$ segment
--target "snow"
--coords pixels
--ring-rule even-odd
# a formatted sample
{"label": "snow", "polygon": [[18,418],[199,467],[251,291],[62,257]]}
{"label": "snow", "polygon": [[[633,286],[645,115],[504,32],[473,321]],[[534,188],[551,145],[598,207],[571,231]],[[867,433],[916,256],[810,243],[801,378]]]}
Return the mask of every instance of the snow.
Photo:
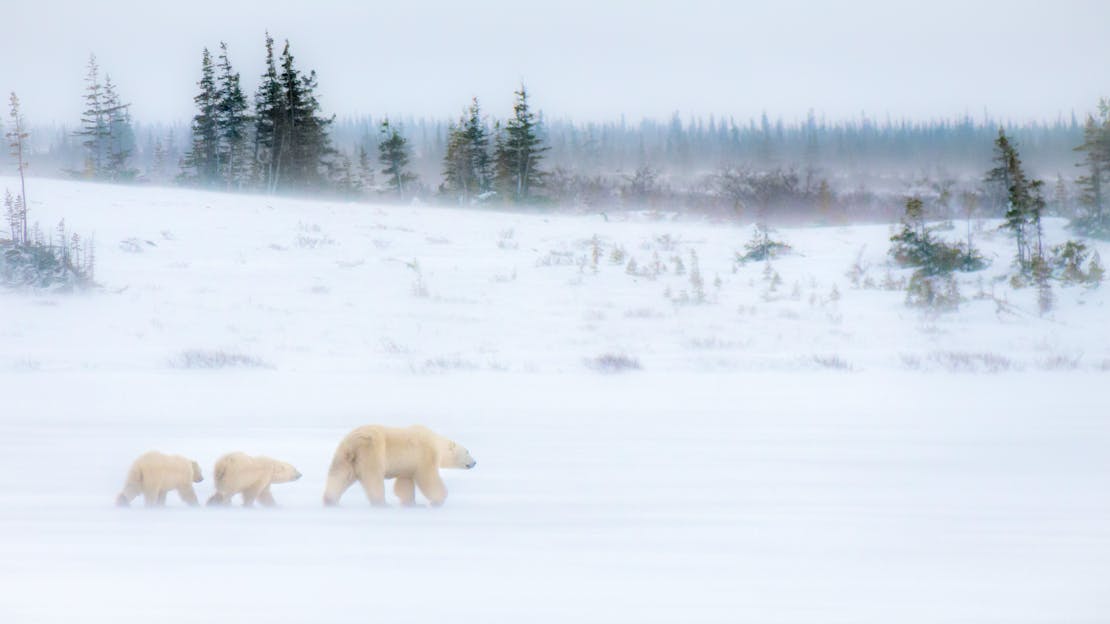
{"label": "snow", "polygon": [[[476,620],[490,622],[1103,622],[1110,613],[1110,419],[1105,390],[1110,358],[1105,289],[1057,288],[1057,308],[1044,319],[1036,313],[1035,294],[993,279],[1007,271],[1010,241],[987,223],[976,239],[995,260],[980,288],[1006,304],[979,298],[978,274],[961,278],[966,304],[955,314],[930,315],[905,307],[903,292],[853,287],[847,273],[859,254],[874,283],[885,279],[886,224],[782,229],[778,234],[799,253],[773,262],[783,284],[770,292],[762,263],[734,268],[733,257],[751,233],[745,227],[654,214],[556,215],[301,200],[31,180],[31,210],[47,229],[63,216],[70,231],[96,234],[99,292],[80,296],[0,292],[0,622],[328,622]],[[473,471],[444,471],[450,497],[442,509],[371,509],[356,486],[335,510],[319,504],[334,444],[352,427],[372,422],[425,424],[467,446],[479,463]],[[231,449],[268,454],[294,463],[305,478],[273,488],[280,509],[189,509],[171,494],[166,510],[118,509],[112,505],[131,459],[149,448],[189,455],[205,468]],[[669,268],[658,279],[630,276],[609,258],[617,245],[644,267],[656,251]],[[690,284],[690,249],[696,249],[708,302],[674,303]],[[606,373],[590,364],[605,355],[625,355],[641,369]],[[595,274],[591,263],[593,236],[603,252]],[[204,368],[238,356],[251,365]],[[1053,221],[1049,240],[1063,241],[1062,223]],[[202,500],[212,492],[208,478],[197,488]],[[688,274],[673,274],[677,254]]]}

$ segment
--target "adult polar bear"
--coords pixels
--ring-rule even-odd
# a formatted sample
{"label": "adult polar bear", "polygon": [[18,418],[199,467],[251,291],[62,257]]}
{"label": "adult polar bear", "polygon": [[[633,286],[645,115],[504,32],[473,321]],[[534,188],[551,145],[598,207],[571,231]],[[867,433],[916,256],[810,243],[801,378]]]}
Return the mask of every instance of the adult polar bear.
{"label": "adult polar bear", "polygon": [[471,469],[477,464],[465,448],[425,427],[417,425],[404,428],[396,428],[377,425],[367,425],[355,429],[342,439],[337,448],[330,467],[323,500],[325,505],[336,505],[342,495],[356,480],[361,483],[370,502],[376,506],[385,505],[385,479],[396,479],[394,491],[404,506],[415,505],[415,487],[419,487],[421,492],[433,506],[441,506],[446,499],[447,491],[439,473],[440,468]]}

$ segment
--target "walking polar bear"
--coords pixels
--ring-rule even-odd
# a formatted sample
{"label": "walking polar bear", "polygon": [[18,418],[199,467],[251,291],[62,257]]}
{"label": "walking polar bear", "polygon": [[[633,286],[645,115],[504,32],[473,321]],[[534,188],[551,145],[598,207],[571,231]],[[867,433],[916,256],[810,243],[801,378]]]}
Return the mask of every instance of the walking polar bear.
{"label": "walking polar bear", "polygon": [[166,495],[170,490],[176,490],[183,501],[192,506],[199,505],[198,500],[192,485],[204,480],[198,463],[180,455],[169,455],[156,451],[151,451],[142,455],[134,461],[127,475],[123,490],[117,498],[117,505],[125,507],[141,493],[147,507],[164,506]]}
{"label": "walking polar bear", "polygon": [[377,507],[385,504],[385,479],[396,479],[394,491],[404,506],[415,505],[415,487],[419,487],[421,492],[433,506],[443,505],[448,493],[439,473],[440,468],[471,469],[477,464],[465,448],[423,426],[396,428],[377,425],[357,427],[341,440],[335,452],[329,471],[323,501],[326,506],[336,505],[343,494],[356,480],[361,483],[370,502]]}
{"label": "walking polar bear", "polygon": [[301,473],[291,464],[263,456],[250,456],[241,452],[234,452],[225,455],[218,459],[215,465],[214,476],[216,491],[207,501],[207,506],[227,505],[235,495],[242,494],[243,506],[248,507],[256,500],[264,506],[272,506],[276,504],[270,489],[271,484],[292,482],[302,477]]}

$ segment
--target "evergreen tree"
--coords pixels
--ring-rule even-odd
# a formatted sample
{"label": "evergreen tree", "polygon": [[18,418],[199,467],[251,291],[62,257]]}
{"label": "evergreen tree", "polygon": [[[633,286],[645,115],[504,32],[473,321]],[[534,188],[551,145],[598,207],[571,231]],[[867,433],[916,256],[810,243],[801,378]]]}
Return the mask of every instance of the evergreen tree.
{"label": "evergreen tree", "polygon": [[281,104],[279,121],[275,129],[275,140],[277,144],[277,161],[273,169],[272,189],[322,187],[326,179],[322,169],[326,158],[333,154],[327,130],[333,119],[320,116],[320,107],[315,95],[317,80],[315,70],[304,76],[297,68],[287,40],[282,53],[281,72],[277,77],[281,88]]}
{"label": "evergreen tree", "polygon": [[107,146],[106,153],[107,159],[103,177],[113,182],[130,181],[136,177],[137,171],[130,167],[129,163],[135,144],[135,140],[129,110],[130,104],[123,104],[110,77],[106,74],[103,92],[103,98],[108,127]]}
{"label": "evergreen tree", "polygon": [[415,180],[415,176],[407,170],[409,159],[407,141],[395,126],[391,125],[388,119],[384,119],[380,125],[379,160],[382,166],[381,173],[386,177],[388,189],[395,193],[400,197],[404,196],[408,188],[409,183]]}
{"label": "evergreen tree", "polygon": [[1027,271],[1034,267],[1034,262],[1043,262],[1043,249],[1041,219],[1045,203],[1043,195],[1043,182],[1039,180],[1029,180],[1023,168],[1018,152],[1001,128],[995,144],[995,162],[1000,164],[988,173],[987,180],[1006,184],[1007,198],[1004,227],[1014,236],[1017,248],[1015,262],[1021,271]]}
{"label": "evergreen tree", "polygon": [[497,187],[516,202],[525,202],[531,199],[534,190],[542,186],[544,174],[538,167],[543,155],[549,148],[544,145],[539,133],[539,125],[534,114],[529,107],[527,92],[522,84],[520,90],[515,93],[514,115],[505,126],[504,135],[496,137],[495,154],[495,162],[497,169]]}
{"label": "evergreen tree", "polygon": [[476,183],[472,165],[473,159],[471,155],[472,147],[467,136],[465,126],[465,119],[461,119],[457,125],[453,123],[449,126],[445,155],[443,165],[443,182],[440,188],[442,193],[454,196],[463,203],[469,203],[472,194],[476,194]]}
{"label": "evergreen tree", "polygon": [[360,145],[358,152],[358,168],[359,188],[364,192],[373,187],[374,183],[374,171],[367,151],[365,145]]}
{"label": "evergreen tree", "polygon": [[212,187],[218,183],[220,168],[220,142],[218,113],[219,95],[217,91],[214,66],[208,49],[204,48],[202,55],[202,66],[201,79],[197,82],[201,90],[194,98],[197,110],[192,122],[192,147],[185,157],[183,176],[187,180],[204,187]]}
{"label": "evergreen tree", "polygon": [[219,82],[216,106],[216,122],[219,138],[219,175],[226,189],[240,188],[244,182],[248,171],[247,145],[250,117],[247,111],[248,105],[240,84],[240,74],[233,72],[228,55],[227,43],[220,42],[221,53],[219,59]]}
{"label": "evergreen tree", "polygon": [[1073,220],[1072,225],[1081,232],[1105,237],[1110,235],[1110,215],[1106,215],[1107,194],[1104,188],[1104,183],[1110,180],[1110,100],[1104,99],[1099,102],[1099,117],[1088,116],[1084,129],[1084,142],[1074,150],[1084,152],[1084,161],[1077,166],[1086,168],[1085,174],[1076,179],[1081,191],[1079,200],[1084,209],[1084,213]]}
{"label": "evergreen tree", "polygon": [[267,31],[265,40],[266,56],[266,69],[255,95],[254,136],[253,152],[254,170],[253,178],[256,184],[270,193],[274,191],[276,178],[275,171],[277,160],[279,127],[282,121],[283,98],[273,51],[273,39]]}
{"label": "evergreen tree", "polygon": [[85,81],[85,108],[81,120],[81,129],[75,133],[83,138],[82,145],[85,150],[85,163],[82,173],[83,177],[97,179],[101,177],[107,160],[108,139],[110,135],[108,115],[106,110],[104,88],[100,81],[99,70],[95,55],[90,55]]}
{"label": "evergreen tree", "polygon": [[483,193],[490,190],[492,183],[492,163],[489,151],[489,140],[485,122],[482,117],[478,100],[475,96],[468,111],[469,115],[464,126],[465,135],[470,146],[471,164],[478,192]]}

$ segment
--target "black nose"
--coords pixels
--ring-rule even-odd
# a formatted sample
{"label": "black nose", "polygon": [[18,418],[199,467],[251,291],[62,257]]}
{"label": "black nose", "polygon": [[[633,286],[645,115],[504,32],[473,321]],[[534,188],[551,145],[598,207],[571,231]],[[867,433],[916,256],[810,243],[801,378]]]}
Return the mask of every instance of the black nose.
{"label": "black nose", "polygon": [[476,466],[476,461],[471,461],[467,466],[468,469],[471,469]]}

